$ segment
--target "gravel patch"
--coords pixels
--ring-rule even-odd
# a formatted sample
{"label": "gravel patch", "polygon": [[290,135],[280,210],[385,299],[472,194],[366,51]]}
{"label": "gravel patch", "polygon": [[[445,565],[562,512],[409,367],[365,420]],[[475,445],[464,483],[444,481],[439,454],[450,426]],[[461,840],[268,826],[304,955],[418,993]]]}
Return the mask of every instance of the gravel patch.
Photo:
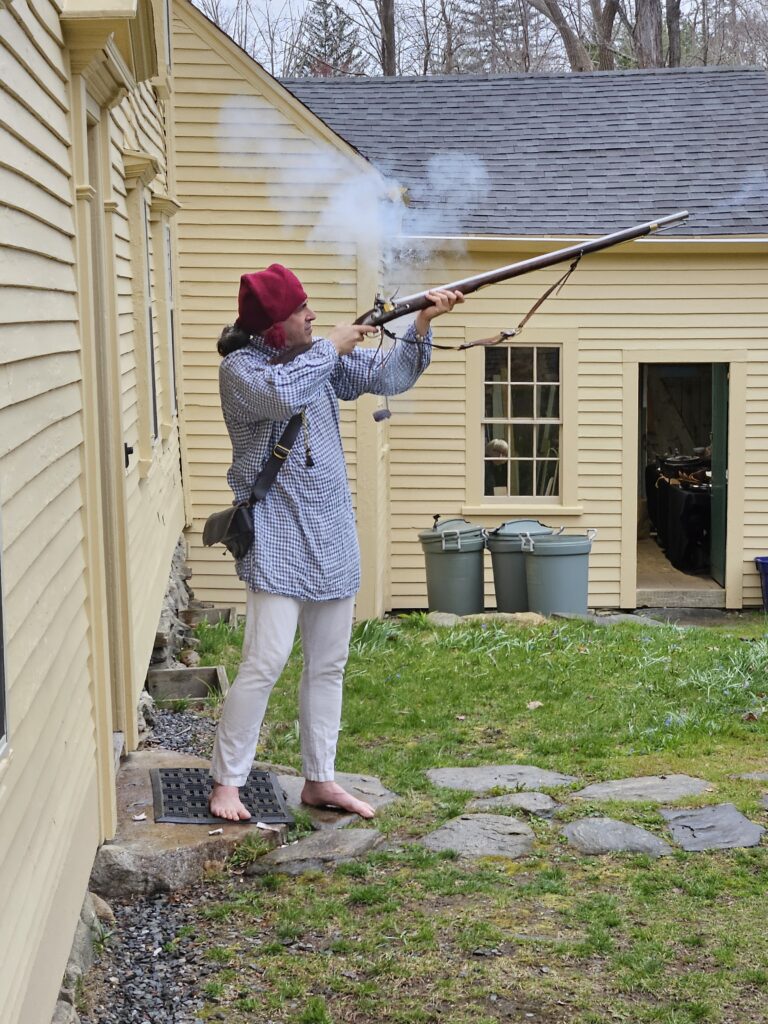
{"label": "gravel patch", "polygon": [[151,734],[144,743],[144,747],[160,747],[174,751],[207,758],[211,758],[216,722],[212,717],[187,711],[176,711],[154,708],[151,713]]}
{"label": "gravel patch", "polygon": [[208,898],[204,892],[191,890],[182,894],[161,894],[150,899],[111,904],[116,918],[116,923],[101,952],[97,963],[84,979],[84,1007],[79,1007],[80,1024],[200,1024],[203,1002],[199,996],[201,980],[212,970],[199,951],[178,932],[195,921],[200,903]]}
{"label": "gravel patch", "polygon": [[[110,901],[117,920],[98,957],[98,962],[84,978],[84,1008],[79,1010],[80,1024],[200,1024],[203,1001],[200,997],[201,987],[211,968],[200,951],[186,938],[184,929],[198,927],[201,904],[215,897],[213,891],[195,887],[185,891],[122,902]],[[143,747],[157,747],[206,758],[211,756],[216,723],[212,717],[187,711],[173,711],[154,707],[149,715],[151,731]]]}

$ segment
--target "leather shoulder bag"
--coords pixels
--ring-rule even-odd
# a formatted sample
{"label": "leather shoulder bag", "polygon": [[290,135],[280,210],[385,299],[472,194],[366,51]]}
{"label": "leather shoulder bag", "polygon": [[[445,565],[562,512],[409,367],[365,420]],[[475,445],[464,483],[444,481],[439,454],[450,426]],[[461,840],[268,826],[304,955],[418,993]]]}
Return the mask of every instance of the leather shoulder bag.
{"label": "leather shoulder bag", "polygon": [[252,508],[255,503],[264,498],[288,456],[302,424],[302,417],[300,413],[293,416],[271,453],[254,484],[249,498],[210,515],[204,525],[202,538],[204,546],[212,546],[219,543],[223,544],[237,560],[245,557],[253,542],[254,534]]}

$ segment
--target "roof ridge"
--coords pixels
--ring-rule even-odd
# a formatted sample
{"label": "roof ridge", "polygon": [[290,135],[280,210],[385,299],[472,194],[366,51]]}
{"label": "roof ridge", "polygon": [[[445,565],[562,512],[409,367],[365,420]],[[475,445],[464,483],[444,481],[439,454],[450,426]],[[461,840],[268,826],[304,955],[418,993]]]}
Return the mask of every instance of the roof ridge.
{"label": "roof ridge", "polygon": [[708,65],[698,66],[621,69],[586,72],[561,71],[557,72],[520,72],[506,73],[419,75],[401,76],[303,76],[282,77],[278,79],[282,84],[305,83],[332,85],[355,83],[366,85],[372,84],[458,82],[481,82],[567,79],[582,82],[599,79],[625,77],[645,77],[685,75],[760,74],[768,78],[768,70],[756,65]]}

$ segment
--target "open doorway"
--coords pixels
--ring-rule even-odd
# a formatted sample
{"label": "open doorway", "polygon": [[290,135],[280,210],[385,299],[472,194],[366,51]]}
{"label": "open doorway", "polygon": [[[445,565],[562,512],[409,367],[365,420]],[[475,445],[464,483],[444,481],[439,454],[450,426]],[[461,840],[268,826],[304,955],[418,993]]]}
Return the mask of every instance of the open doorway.
{"label": "open doorway", "polygon": [[728,366],[720,363],[647,363],[639,365],[639,411],[638,547],[637,572],[638,604],[682,604],[717,606],[724,603],[726,523]]}

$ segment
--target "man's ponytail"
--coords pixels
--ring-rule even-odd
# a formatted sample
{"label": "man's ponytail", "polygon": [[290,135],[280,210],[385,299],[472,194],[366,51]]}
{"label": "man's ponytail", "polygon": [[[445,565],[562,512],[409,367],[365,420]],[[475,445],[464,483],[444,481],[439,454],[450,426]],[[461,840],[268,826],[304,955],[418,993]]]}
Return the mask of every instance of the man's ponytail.
{"label": "man's ponytail", "polygon": [[222,331],[217,343],[217,350],[220,356],[224,357],[235,351],[248,345],[251,336],[249,332],[245,330],[237,323],[225,327]]}

